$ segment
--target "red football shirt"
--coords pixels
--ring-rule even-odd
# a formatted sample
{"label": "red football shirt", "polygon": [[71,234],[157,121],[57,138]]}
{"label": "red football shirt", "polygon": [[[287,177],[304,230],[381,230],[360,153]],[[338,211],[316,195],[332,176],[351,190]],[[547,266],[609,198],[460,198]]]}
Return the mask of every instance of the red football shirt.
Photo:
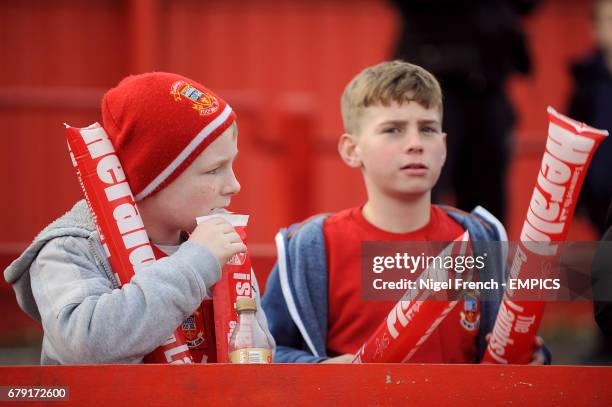
{"label": "red football shirt", "polygon": [[[328,257],[329,283],[328,290],[328,322],[327,349],[330,356],[356,352],[385,318],[395,303],[390,301],[363,301],[361,291],[361,280],[360,253],[362,241],[452,241],[464,232],[463,227],[447,215],[445,211],[436,206],[432,206],[430,220],[427,225],[413,232],[400,234],[383,231],[371,224],[363,217],[361,207],[344,210],[332,216],[325,221],[323,229]],[[476,336],[478,332],[479,303],[471,299],[459,303],[415,354],[410,362],[419,363],[474,363],[476,354]]]}

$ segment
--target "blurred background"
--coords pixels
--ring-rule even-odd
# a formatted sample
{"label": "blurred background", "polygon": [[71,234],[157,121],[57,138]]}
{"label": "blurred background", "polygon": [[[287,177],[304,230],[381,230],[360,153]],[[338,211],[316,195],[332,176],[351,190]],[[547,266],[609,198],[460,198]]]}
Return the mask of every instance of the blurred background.
{"label": "blurred background", "polygon": [[[205,84],[227,99],[238,113],[240,158],[235,169],[243,188],[232,204],[232,210],[251,214],[249,241],[254,267],[262,286],[275,260],[274,235],[278,229],[316,213],[334,211],[364,203],[365,195],[360,174],[342,164],[335,147],[342,130],[339,100],[346,83],[364,67],[395,57],[407,23],[401,3],[381,0],[250,0],[77,0],[8,0],[0,2],[0,175],[4,192],[0,204],[0,269],[4,269],[46,224],[69,209],[82,195],[69,160],[62,123],[82,127],[101,120],[100,101],[104,92],[129,74],[158,70],[179,73]],[[594,51],[593,2],[585,0],[518,1],[531,4],[528,12],[518,12],[516,21],[529,57],[529,69],[508,69],[499,86],[514,108],[515,120],[505,141],[507,166],[501,182],[505,185],[504,220],[511,240],[517,240],[535,181],[546,138],[548,104],[566,114],[574,85],[569,66]],[[543,336],[553,350],[555,364],[604,363],[595,356],[600,342],[590,302],[549,304],[542,328]],[[17,307],[12,289],[2,280],[0,284],[0,364],[38,364],[41,329]],[[569,240],[598,240],[598,227],[580,212],[573,222]],[[472,24],[464,18],[437,20],[434,15],[427,28],[441,33]],[[461,199],[451,190],[439,191],[442,202],[455,203]],[[493,187],[475,179],[474,186],[485,191]],[[402,41],[410,47],[410,36]]]}

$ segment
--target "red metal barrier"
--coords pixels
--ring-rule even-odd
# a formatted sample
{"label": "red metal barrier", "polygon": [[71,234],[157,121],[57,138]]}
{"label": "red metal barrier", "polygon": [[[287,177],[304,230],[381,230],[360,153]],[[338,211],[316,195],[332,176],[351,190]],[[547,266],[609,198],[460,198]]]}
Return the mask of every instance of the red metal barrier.
{"label": "red metal barrier", "polygon": [[115,407],[141,405],[153,406],[178,405],[246,405],[250,406],[301,405],[384,405],[479,405],[484,402],[494,405],[610,405],[612,401],[612,368],[603,367],[530,366],[427,365],[374,364],[363,365],[220,365],[146,366],[109,365],[103,366],[0,367],[0,386],[68,386],[69,400],[60,405],[111,405]]}

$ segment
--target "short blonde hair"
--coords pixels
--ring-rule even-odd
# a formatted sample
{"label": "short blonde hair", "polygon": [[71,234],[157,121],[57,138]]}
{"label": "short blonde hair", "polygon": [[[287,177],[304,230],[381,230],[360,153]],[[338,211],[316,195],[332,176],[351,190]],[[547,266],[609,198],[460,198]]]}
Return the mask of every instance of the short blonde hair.
{"label": "short blonde hair", "polygon": [[605,4],[612,2],[612,0],[594,0],[592,6],[592,18],[596,23],[599,22],[600,16],[601,18],[601,7]]}
{"label": "short blonde hair", "polygon": [[398,60],[378,64],[365,69],[352,79],[345,89],[341,98],[341,108],[345,132],[353,135],[357,130],[357,122],[364,109],[372,105],[381,104],[387,107],[391,102],[404,103],[414,101],[422,105],[426,108],[437,108],[442,118],[442,93],[439,83],[435,77],[422,67]]}

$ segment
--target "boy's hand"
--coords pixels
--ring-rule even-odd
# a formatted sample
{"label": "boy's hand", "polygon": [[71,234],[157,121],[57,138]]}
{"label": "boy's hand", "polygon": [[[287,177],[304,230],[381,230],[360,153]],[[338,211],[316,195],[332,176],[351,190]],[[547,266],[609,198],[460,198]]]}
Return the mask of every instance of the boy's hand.
{"label": "boy's hand", "polygon": [[344,354],[342,355],[324,360],[320,363],[336,364],[345,363],[350,363],[354,360],[355,356],[354,354]]}
{"label": "boy's hand", "polygon": [[[537,336],[535,337],[534,350],[532,355],[532,359],[529,363],[529,365],[544,365],[545,361],[545,355],[542,349],[544,345],[544,341],[542,337]],[[488,343],[492,334],[490,333],[485,336],[486,343]]]}
{"label": "boy's hand", "polygon": [[242,241],[232,225],[228,222],[220,218],[216,217],[205,221],[199,224],[191,234],[188,240],[208,248],[217,259],[222,267],[234,254],[244,252],[248,249]]}
{"label": "boy's hand", "polygon": [[533,365],[544,365],[545,361],[545,356],[543,350],[542,352],[542,348],[544,345],[544,341],[542,337],[538,336],[536,336],[534,346],[534,351],[533,353],[531,362],[528,364]]}

